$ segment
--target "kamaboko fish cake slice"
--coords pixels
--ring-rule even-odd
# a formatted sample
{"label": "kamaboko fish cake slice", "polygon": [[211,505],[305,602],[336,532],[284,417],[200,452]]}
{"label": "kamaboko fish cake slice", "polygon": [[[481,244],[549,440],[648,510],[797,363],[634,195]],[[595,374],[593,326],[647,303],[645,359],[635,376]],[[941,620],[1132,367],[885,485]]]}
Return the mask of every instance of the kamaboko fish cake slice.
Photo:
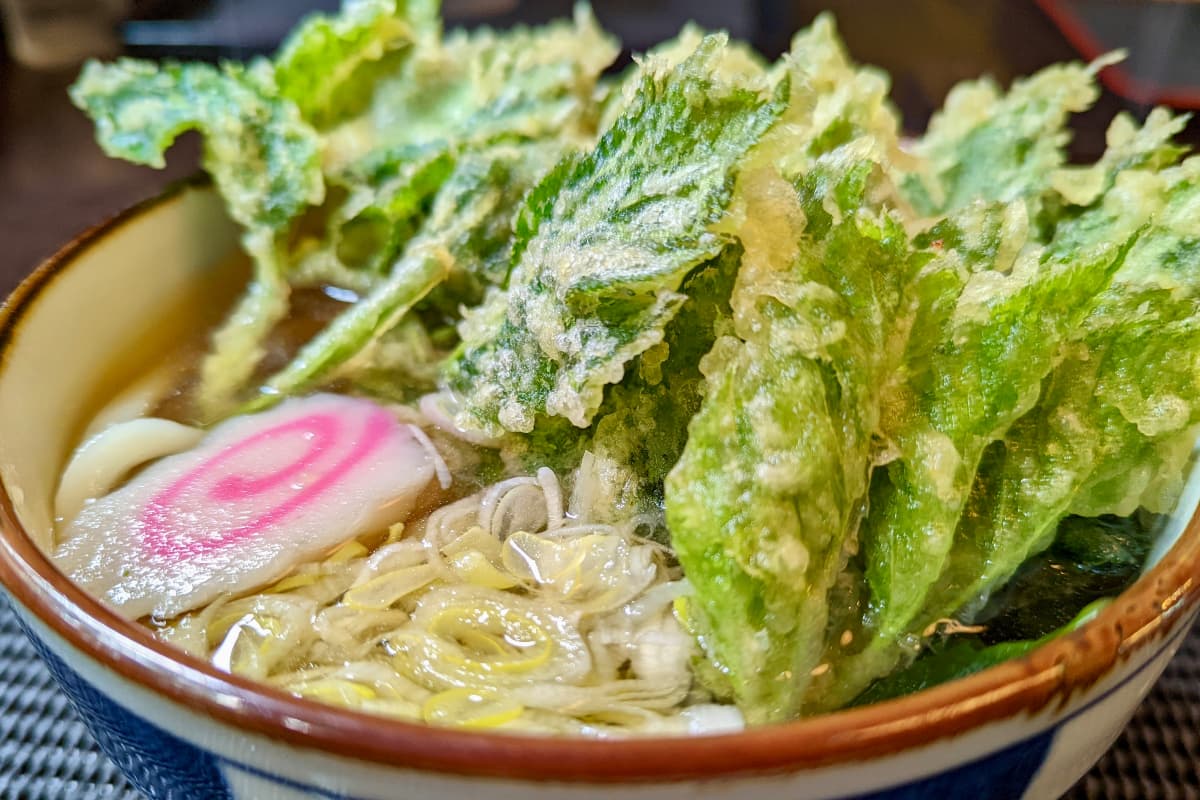
{"label": "kamaboko fish cake slice", "polygon": [[405,519],[424,492],[439,491],[433,481],[438,457],[421,432],[399,422],[385,409],[367,400],[324,394],[286,401],[268,412],[233,418],[214,428],[196,448],[161,459],[114,492],[88,503],[67,526],[54,558],[57,564],[73,581],[131,620],[149,615],[165,619],[205,605],[221,595],[241,593],[264,584],[358,536]]}

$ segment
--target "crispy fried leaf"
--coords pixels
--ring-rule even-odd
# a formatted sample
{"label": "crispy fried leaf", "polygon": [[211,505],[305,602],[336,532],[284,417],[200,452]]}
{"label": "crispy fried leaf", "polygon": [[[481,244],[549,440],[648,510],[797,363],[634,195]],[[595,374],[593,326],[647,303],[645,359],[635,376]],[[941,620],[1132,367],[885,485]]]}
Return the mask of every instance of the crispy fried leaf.
{"label": "crispy fried leaf", "polygon": [[181,133],[196,129],[204,135],[204,167],[213,177],[235,220],[247,228],[280,228],[308,205],[319,203],[324,192],[320,166],[320,143],[315,133],[299,117],[293,105],[277,96],[269,67],[261,62],[249,68],[229,63],[219,68],[205,64],[151,63],[124,58],[111,64],[89,62],[70,91],[72,101],[94,119],[98,141],[108,155],[159,168],[164,165],[164,152]]}
{"label": "crispy fried leaf", "polygon": [[423,227],[406,245],[386,277],[303,348],[293,362],[267,382],[261,404],[278,395],[288,395],[312,387],[349,360],[366,355],[369,346],[434,289],[449,282],[454,286],[452,302],[478,302],[486,285],[503,281],[511,250],[509,221],[525,193],[559,152],[557,143],[502,144],[461,155],[437,194]]}
{"label": "crispy fried leaf", "polygon": [[[1128,158],[1130,136],[1116,120],[1109,154],[1100,162],[1108,164],[1107,191],[1081,213],[1059,223],[1050,251],[1063,257],[1097,241],[1113,240],[1142,228],[1109,288],[1090,303],[1078,337],[1062,351],[1059,363],[1045,383],[1036,406],[1013,426],[992,458],[986,484],[977,487],[972,510],[963,518],[945,576],[926,604],[923,619],[971,612],[1029,556],[1049,546],[1057,521],[1069,512],[1089,516],[1132,514],[1139,506],[1155,511],[1168,511],[1178,496],[1200,422],[1200,374],[1191,355],[1200,345],[1200,228],[1200,159],[1160,170],[1165,158]],[[1161,120],[1150,119],[1141,138],[1153,145],[1141,150],[1177,156]]]}
{"label": "crispy fried leaf", "polygon": [[345,186],[346,198],[332,210],[319,234],[302,237],[292,252],[288,278],[293,285],[306,286],[328,284],[366,294],[385,278],[398,253],[422,221],[433,198],[454,169],[456,157],[448,144],[440,142],[424,146],[411,146],[374,155],[345,174],[335,176],[332,181]]}
{"label": "crispy fried leaf", "polygon": [[[738,337],[722,338],[704,363],[709,393],[692,423],[684,455],[667,480],[667,514],[673,542],[694,590],[695,622],[703,648],[729,682],[740,707],[754,720],[783,719],[799,710],[807,682],[822,653],[829,614],[828,595],[854,543],[875,455],[872,435],[879,425],[881,390],[901,353],[893,342],[906,325],[905,287],[927,257],[913,249],[899,219],[873,205],[867,197],[881,178],[877,164],[842,150],[820,158],[795,187],[774,183],[767,173],[745,188],[753,194],[746,211],[746,258],[733,299]],[[782,205],[791,191],[791,208]]]}
{"label": "crispy fried leaf", "polygon": [[1069,205],[1088,207],[1112,188],[1117,176],[1129,170],[1144,170],[1155,171],[1175,164],[1186,153],[1186,148],[1174,142],[1174,137],[1181,133],[1189,117],[1173,115],[1164,108],[1154,108],[1142,126],[1138,126],[1127,112],[1119,113],[1110,124],[1106,134],[1107,149],[1101,158],[1092,165],[1063,167],[1051,174],[1051,185]]}
{"label": "crispy fried leaf", "polygon": [[903,187],[917,211],[929,215],[952,212],[980,199],[1005,203],[1024,199],[1029,205],[1032,218],[1036,218],[1051,175],[1065,163],[1065,147],[1070,137],[1066,124],[1069,114],[1088,109],[1099,95],[1094,74],[1111,61],[1102,59],[1089,66],[1073,63],[1052,65],[1027,78],[1016,80],[1007,94],[990,78],[964,82],[951,89],[943,109],[935,114],[915,151],[926,163],[908,174]]}
{"label": "crispy fried leaf", "polygon": [[984,449],[1035,404],[1043,379],[1053,367],[1058,347],[1073,335],[1095,297],[1103,291],[1125,256],[1125,248],[1104,244],[1062,263],[1029,250],[1019,254],[1009,270],[996,263],[965,275],[957,266],[937,264],[917,282],[920,303],[905,358],[906,380],[894,398],[883,430],[896,448],[897,458],[873,484],[870,516],[863,535],[877,635],[886,642],[906,632],[945,564]]}
{"label": "crispy fried leaf", "polygon": [[[292,256],[291,281],[302,284],[329,283],[366,294],[383,281],[404,244],[422,225],[431,200],[460,157],[511,140],[557,141],[558,151],[549,146],[539,176],[558,160],[551,153],[589,144],[595,111],[592,95],[597,77],[616,52],[585,6],[579,7],[574,23],[557,22],[538,28],[519,27],[502,33],[486,30],[452,34],[444,43],[429,35],[417,36],[417,44],[372,67],[371,74],[354,78],[348,85],[369,101],[362,113],[330,132],[326,145],[327,168],[332,171],[331,181],[347,189],[346,198],[329,211],[324,229],[302,239]],[[423,5],[416,19],[393,19],[393,24],[419,31],[436,26],[423,22]],[[477,303],[478,293],[455,297],[452,305]],[[354,27],[346,19],[332,23],[318,19],[317,32],[333,24]],[[375,3],[376,15],[394,2]],[[340,45],[348,49],[356,40],[348,36]],[[515,187],[524,192],[530,183],[522,179]],[[359,8],[359,20],[375,18]]]}
{"label": "crispy fried leaf", "polygon": [[373,84],[371,99],[364,112],[330,133],[328,158],[334,167],[350,164],[374,151],[440,141],[471,143],[487,142],[504,135],[532,138],[556,136],[590,143],[595,123],[594,91],[598,77],[618,53],[614,41],[599,27],[587,6],[579,5],[573,21],[557,21],[541,27],[518,26],[501,33],[484,27],[471,32],[453,32],[443,41],[421,46],[402,60],[395,71]]}
{"label": "crispy fried leaf", "polygon": [[[787,111],[759,150],[760,154],[780,167],[786,175],[798,174],[806,170],[812,159],[854,141],[858,142],[861,157],[869,158],[889,171],[909,162],[898,146],[899,121],[887,98],[891,80],[883,70],[858,65],[851,60],[838,34],[832,14],[822,13],[811,26],[794,35],[789,51],[774,68],[776,79],[787,76],[790,82]],[[891,194],[890,187],[885,185],[878,190]],[[889,203],[896,204],[894,197],[889,196]]]}
{"label": "crispy fried leaf", "polygon": [[[599,131],[606,131],[636,96],[642,77],[641,64],[647,59],[653,60],[664,68],[673,68],[688,58],[710,32],[691,22],[686,22],[676,37],[657,44],[643,55],[635,57],[635,63],[626,69],[616,80],[610,79],[603,81],[599,88],[601,109]],[[768,81],[768,64],[756,50],[748,44],[735,39],[729,41],[718,59],[711,65],[714,75],[724,81],[745,85]]]}
{"label": "crispy fried leaf", "polygon": [[281,94],[293,101],[307,120],[322,129],[364,109],[379,76],[395,69],[388,58],[420,41],[430,46],[440,31],[437,0],[348,0],[338,15],[314,14],[306,18],[288,38],[275,56],[276,80]]}
{"label": "crispy fried leaf", "polygon": [[538,415],[562,416],[580,428],[588,425],[601,404],[605,385],[621,381],[627,362],[662,341],[663,330],[684,300],[678,289],[687,274],[722,251],[726,240],[708,229],[725,211],[736,166],[779,111],[757,92],[719,83],[709,73],[709,65],[722,57],[724,38],[708,37],[691,57],[670,71],[648,62],[638,96],[589,154],[563,160],[532,193],[517,218],[512,268],[507,292],[495,295],[463,326],[463,347],[448,369],[449,384],[464,400],[460,424],[492,431],[530,432]]}

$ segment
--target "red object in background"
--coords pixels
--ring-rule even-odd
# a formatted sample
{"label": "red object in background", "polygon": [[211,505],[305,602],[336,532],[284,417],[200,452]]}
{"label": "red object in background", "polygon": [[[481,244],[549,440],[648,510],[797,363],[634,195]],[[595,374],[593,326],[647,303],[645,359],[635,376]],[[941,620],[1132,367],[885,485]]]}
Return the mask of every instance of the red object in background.
{"label": "red object in background", "polygon": [[[1200,4],[1173,2],[1138,3],[1090,2],[1083,0],[1036,0],[1038,5],[1084,58],[1091,60],[1118,48],[1130,49],[1131,56],[1127,60],[1104,69],[1098,75],[1108,89],[1130,101],[1143,105],[1167,105],[1175,108],[1200,109],[1200,69],[1193,68],[1192,74],[1170,74],[1177,66],[1165,54],[1153,54],[1159,59],[1163,74],[1152,79],[1139,73],[1138,44],[1131,45],[1126,37],[1133,32],[1148,29],[1150,15],[1177,15],[1182,18],[1166,22],[1182,22],[1182,30],[1172,29],[1173,34],[1182,33],[1181,48],[1200,49]],[[1121,36],[1114,36],[1113,23],[1121,21],[1119,15],[1128,22],[1119,28]]]}

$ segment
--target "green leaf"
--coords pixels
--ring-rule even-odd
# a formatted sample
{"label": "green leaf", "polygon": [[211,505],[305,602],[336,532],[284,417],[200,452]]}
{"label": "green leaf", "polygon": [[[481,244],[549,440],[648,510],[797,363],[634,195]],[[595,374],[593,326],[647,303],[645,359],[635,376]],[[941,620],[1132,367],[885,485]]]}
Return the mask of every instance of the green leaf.
{"label": "green leaf", "polygon": [[[1084,206],[1064,209],[1051,230],[1050,248],[1061,257],[1100,242],[1126,237],[1153,220],[1176,232],[1175,237],[1153,236],[1138,250],[1141,254],[1123,273],[1140,281],[1171,287],[1189,281],[1188,269],[1195,257],[1186,251],[1186,237],[1196,235],[1194,222],[1200,201],[1193,185],[1200,179],[1200,161],[1192,159],[1176,164],[1184,149],[1170,139],[1186,120],[1158,110],[1151,113],[1143,127],[1135,130],[1127,117],[1115,118],[1108,132],[1110,147],[1098,163],[1087,169],[1080,187],[1076,168],[1066,168],[1056,176],[1055,185],[1068,193],[1064,201],[1092,199]],[[1155,250],[1146,249],[1153,242]]]}
{"label": "green leaf", "polygon": [[730,245],[720,256],[689,275],[679,290],[687,297],[676,317],[665,328],[663,342],[633,360],[623,381],[609,389],[595,422],[587,446],[593,458],[591,474],[576,479],[590,481],[589,520],[620,519],[624,513],[662,509],[665,477],[679,460],[688,438],[688,424],[703,402],[706,383],[699,364],[721,334],[732,330],[732,312],[729,301],[742,256],[742,247]]}
{"label": "green leaf", "polygon": [[[974,634],[935,638],[913,664],[875,682],[852,702],[856,707],[908,694],[963,677],[1027,653],[1041,645],[1079,627],[1110,601],[1096,598],[1114,598],[1138,579],[1160,523],[1155,515],[1139,514],[1129,517],[1067,517],[1057,524],[1052,548],[1023,562],[1014,576],[989,601],[973,621],[984,630]],[[930,621],[936,627],[941,620]]]}
{"label": "green leaf", "polygon": [[325,190],[320,168],[321,145],[316,133],[301,120],[294,106],[275,92],[269,66],[261,62],[253,66],[164,63],[160,65],[125,58],[110,64],[89,62],[70,91],[72,101],[95,121],[97,139],[108,155],[159,168],[164,166],[164,152],[180,134],[193,129],[204,135],[204,168],[212,175],[235,220],[247,228],[281,228],[307,207],[321,202]]}
{"label": "green leaf", "polygon": [[[599,130],[605,132],[635,98],[642,79],[641,63],[650,59],[664,69],[676,67],[693,54],[704,38],[712,33],[691,22],[686,22],[676,37],[659,43],[642,55],[617,78],[603,81],[598,88],[601,108]],[[727,83],[749,85],[760,82],[765,86],[768,80],[768,64],[750,44],[736,40],[730,40],[718,59],[711,66],[715,77]]]}
{"label": "green leaf", "polygon": [[[1086,516],[1129,515],[1141,506],[1156,512],[1170,510],[1181,491],[1184,469],[1200,429],[1200,373],[1190,356],[1200,345],[1200,227],[1200,159],[1159,170],[1159,160],[1130,160],[1107,182],[1109,189],[1078,216],[1059,222],[1049,253],[1062,258],[1082,247],[1139,233],[1108,288],[1088,305],[1077,336],[1058,353],[1059,363],[1044,383],[1036,406],[1013,426],[991,458],[986,484],[977,485],[971,508],[963,518],[946,571],[920,617],[924,621],[973,611],[1029,557],[1050,545],[1057,522],[1069,512]],[[1114,144],[1120,149],[1127,140],[1123,135]]]}
{"label": "green leaf", "polygon": [[277,84],[281,95],[293,101],[307,120],[321,129],[364,110],[378,76],[395,70],[389,58],[419,42],[431,43],[441,33],[437,0],[347,0],[338,15],[313,14],[304,19],[283,44],[274,59]]}
{"label": "green leaf", "polygon": [[666,482],[667,520],[676,552],[694,591],[690,604],[700,643],[749,719],[784,720],[800,710],[809,679],[821,659],[830,617],[829,596],[854,544],[877,446],[873,435],[880,425],[882,390],[901,355],[908,308],[905,287],[929,257],[912,248],[901,220],[869,200],[882,180],[878,165],[842,148],[817,159],[813,169],[791,186],[769,172],[747,180],[742,241],[747,250],[732,301],[738,338],[722,338],[702,364],[709,386],[702,408],[692,421],[684,455]]}
{"label": "green leaf", "polygon": [[708,229],[724,214],[738,163],[769,126],[779,111],[757,92],[717,82],[709,72],[725,47],[724,37],[708,37],[691,57],[670,71],[648,61],[637,97],[588,155],[564,159],[531,194],[516,219],[513,264],[507,292],[495,295],[463,325],[463,347],[448,368],[448,382],[465,403],[459,424],[492,432],[532,430],[537,415],[559,416],[585,428],[599,410],[605,385],[621,381],[627,362],[662,341],[663,329],[684,302],[678,288],[692,270],[721,253],[727,240]]}
{"label": "green leaf", "polygon": [[[558,154],[558,145],[552,143],[501,144],[479,151],[461,154],[441,185],[421,229],[406,244],[385,278],[308,343],[285,369],[268,380],[256,406],[268,403],[274,398],[299,392],[319,384],[345,363],[367,356],[371,345],[439,285],[452,284],[450,302],[479,302],[484,286],[503,280],[510,255],[510,219],[529,186],[537,180],[544,165]],[[369,361],[358,366],[369,369]]]}
{"label": "green leaf", "polygon": [[215,421],[228,413],[238,394],[252,376],[265,351],[263,344],[276,324],[285,318],[288,312],[289,287],[282,276],[281,244],[278,236],[269,230],[252,231],[243,237],[243,245],[256,264],[254,277],[220,327],[213,333],[210,349],[201,363],[200,383],[194,394],[195,411],[204,421]]}
{"label": "green leaf", "polygon": [[1050,66],[1027,78],[1016,80],[1006,95],[990,77],[962,83],[950,90],[943,109],[935,114],[915,150],[925,163],[907,174],[903,186],[913,206],[921,213],[931,215],[953,212],[979,200],[1007,203],[1024,199],[1029,205],[1031,218],[1039,217],[1041,197],[1048,188],[1051,177],[1065,162],[1065,148],[1071,135],[1065,125],[1070,114],[1088,109],[1100,94],[1094,75],[1112,60],[1103,58],[1090,65],[1071,63]]}
{"label": "green leaf", "polygon": [[440,142],[424,146],[411,146],[376,153],[345,173],[334,177],[331,182],[345,187],[345,197],[329,212],[324,225],[311,234],[301,237],[291,252],[288,279],[295,286],[335,285],[366,295],[382,281],[405,243],[411,238],[427,216],[432,200],[453,171],[457,157],[448,144]]}
{"label": "green leaf", "polygon": [[[868,158],[889,171],[911,160],[898,147],[899,118],[887,99],[891,81],[885,71],[853,63],[838,35],[833,16],[827,12],[819,15],[811,26],[796,33],[789,50],[773,69],[776,80],[786,76],[791,84],[787,108],[779,124],[768,136],[759,152],[789,175],[800,174],[808,169],[813,159],[852,142],[858,142],[860,158]],[[889,187],[881,186],[879,191],[889,191],[889,203],[897,205]]]}
{"label": "green leaf", "polygon": [[927,603],[926,620],[976,607],[994,588],[1008,579],[1023,560],[1050,545],[1057,521],[1067,513],[1128,515],[1140,507],[1166,512],[1178,496],[1200,422],[1200,399],[1195,368],[1179,355],[1195,352],[1200,345],[1200,317],[1193,302],[1171,302],[1163,292],[1150,291],[1130,296],[1096,314],[1114,315],[1114,326],[1094,329],[1084,340],[1067,349],[1065,358],[1051,375],[1036,407],[1009,431],[993,465],[991,477],[974,510],[964,518],[947,573]]}
{"label": "green leaf", "polygon": [[1009,660],[1023,656],[1054,639],[1075,630],[1095,616],[1109,600],[1101,600],[1087,606],[1063,626],[1040,638],[1015,640],[989,645],[982,644],[977,638],[955,637],[934,644],[913,664],[878,681],[853,700],[853,707],[863,706],[907,695],[971,675]]}
{"label": "green leaf", "polygon": [[1052,188],[1061,195],[1065,203],[1074,206],[1088,206],[1112,189],[1118,175],[1130,170],[1146,170],[1154,172],[1177,163],[1188,149],[1174,142],[1174,138],[1183,130],[1189,119],[1187,115],[1174,115],[1163,108],[1154,108],[1140,128],[1128,112],[1121,112],[1111,121],[1106,134],[1107,149],[1098,161],[1091,165],[1062,167],[1050,175]]}
{"label": "green leaf", "polygon": [[952,639],[944,644],[933,645],[913,664],[881,679],[855,698],[851,705],[859,707],[907,695],[974,674],[987,668],[1027,654],[1045,642],[1038,640],[1018,640],[987,646],[981,644],[975,639]]}
{"label": "green leaf", "polygon": [[874,483],[863,540],[876,634],[883,642],[893,641],[909,630],[946,563],[985,448],[998,439],[1036,402],[1042,381],[1054,366],[1059,346],[1074,336],[1093,301],[1107,286],[1128,252],[1129,243],[1100,246],[1062,262],[1041,255],[1038,249],[1022,251],[1011,265],[995,263],[965,274],[959,265],[943,262],[923,275],[916,285],[920,304],[905,356],[905,380],[891,400],[883,434],[893,443],[896,457]]}
{"label": "green leaf", "polygon": [[1040,638],[1060,628],[1098,597],[1116,597],[1139,577],[1162,523],[1162,516],[1139,512],[1129,517],[1102,516],[1097,519],[1070,515],[1059,522],[1051,548],[1022,562],[1011,579],[991,594],[985,606],[974,615],[974,623],[984,627],[979,639],[989,644],[1005,641]]}
{"label": "green leaf", "polygon": [[423,43],[400,60],[394,70],[373,83],[370,102],[360,114],[331,132],[327,148],[329,163],[336,168],[351,164],[375,151],[434,142],[467,143],[488,142],[505,135],[531,139],[553,136],[588,144],[593,138],[596,112],[594,92],[599,75],[617,55],[616,43],[600,29],[587,5],[579,5],[572,21],[558,21],[539,27],[516,26],[501,33],[488,28],[450,33],[443,42]]}

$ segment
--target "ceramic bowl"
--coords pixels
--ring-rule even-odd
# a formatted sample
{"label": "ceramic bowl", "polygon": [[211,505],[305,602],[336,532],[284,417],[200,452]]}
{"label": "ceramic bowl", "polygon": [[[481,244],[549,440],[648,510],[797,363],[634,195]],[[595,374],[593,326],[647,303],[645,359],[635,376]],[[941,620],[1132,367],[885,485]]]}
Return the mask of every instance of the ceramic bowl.
{"label": "ceramic bowl", "polygon": [[1017,660],[907,698],[812,719],[723,736],[596,741],[509,736],[430,727],[362,715],[309,702],[230,676],[159,643],[144,629],[118,618],[65,580],[42,553],[51,532],[51,502],[58,473],[94,402],[166,352],[216,304],[211,288],[236,257],[237,233],[210,189],[190,183],[130,211],[74,240],[19,287],[0,314],[0,512],[0,577],[25,630],[104,750],[149,798],[268,800],[288,798],[559,798],[888,798],[967,797],[977,800],[1056,797],[1080,777],[1110,745],[1181,643],[1200,607],[1200,523],[1195,514],[1200,484],[1192,481],[1143,578],[1084,628]]}

